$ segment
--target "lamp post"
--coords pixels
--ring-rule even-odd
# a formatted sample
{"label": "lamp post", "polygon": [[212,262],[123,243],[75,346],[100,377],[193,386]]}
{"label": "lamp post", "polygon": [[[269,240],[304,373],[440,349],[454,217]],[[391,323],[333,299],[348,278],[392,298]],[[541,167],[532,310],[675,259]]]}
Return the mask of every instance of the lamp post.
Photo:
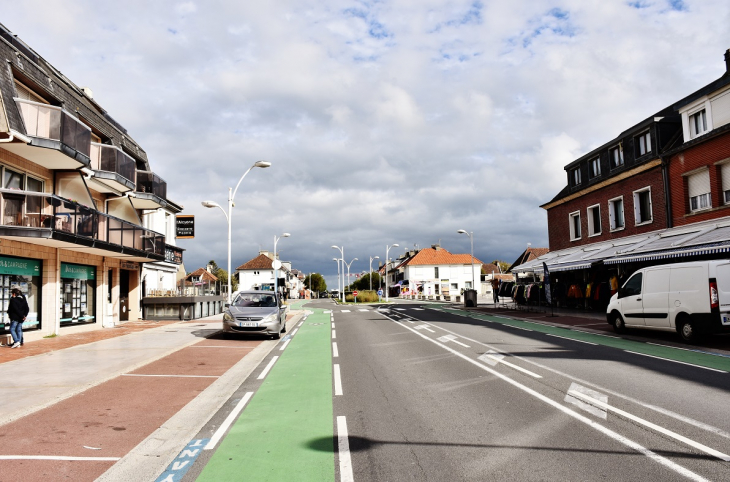
{"label": "lamp post", "polygon": [[370,291],[372,291],[372,261],[375,259],[379,259],[378,255],[373,257],[370,257],[369,272]]}
{"label": "lamp post", "polygon": [[232,220],[232,209],[234,206],[234,202],[235,195],[242,181],[246,176],[254,167],[267,168],[271,166],[271,163],[266,161],[257,161],[242,175],[237,184],[235,190],[229,188],[228,207],[228,211],[227,213],[219,204],[212,201],[204,201],[201,203],[204,207],[211,208],[217,208],[221,209],[226,217],[228,224],[228,277],[227,296],[229,305],[232,300],[232,287],[231,256]]}
{"label": "lamp post", "polygon": [[[344,255],[344,245],[343,247],[339,247],[335,245],[332,245],[331,248],[339,250],[341,254],[340,258],[343,264],[342,265],[342,271],[343,279],[341,295],[341,302],[343,303],[345,302],[344,289],[344,270],[345,266]],[[338,284],[338,288],[339,290],[339,286]],[[338,267],[339,269],[339,264]],[[339,281],[339,276],[338,279]]]}
{"label": "lamp post", "polygon": [[388,278],[388,259],[389,250],[393,247],[399,247],[399,244],[394,244],[390,246],[386,245],[386,257],[384,261],[385,263],[385,289],[386,301],[387,303],[389,299]]}
{"label": "lamp post", "polygon": [[340,289],[340,259],[338,258],[332,258],[333,260],[337,262],[338,276],[338,292]]}
{"label": "lamp post", "polygon": [[465,230],[461,229],[456,232],[460,234],[465,234],[470,237],[471,245],[471,257],[472,279],[472,289],[476,289],[475,280],[474,266],[473,245],[473,232],[470,233]]}
{"label": "lamp post", "polygon": [[288,233],[284,233],[278,237],[274,234],[274,259],[273,264],[275,268],[274,271],[275,280],[274,287],[275,295],[278,295],[278,268],[277,257],[277,245],[278,241],[282,238],[288,237],[291,235]]}
{"label": "lamp post", "polygon": [[[352,263],[356,260],[358,260],[358,258],[353,258],[350,262],[350,263],[343,262],[347,267],[347,278],[348,284],[349,286],[350,272],[350,267]],[[344,273],[344,267],[343,269],[343,275]],[[344,286],[343,288],[343,294],[344,292]]]}

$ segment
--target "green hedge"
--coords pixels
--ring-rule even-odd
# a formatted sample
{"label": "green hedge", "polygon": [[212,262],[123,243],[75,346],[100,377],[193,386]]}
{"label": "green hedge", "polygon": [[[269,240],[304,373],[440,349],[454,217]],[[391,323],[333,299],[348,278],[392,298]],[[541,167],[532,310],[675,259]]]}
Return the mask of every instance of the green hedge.
{"label": "green hedge", "polygon": [[[363,290],[358,292],[357,301],[359,303],[368,303],[377,302],[378,300],[377,291]],[[348,302],[354,302],[355,300],[353,294],[346,294],[345,301]]]}

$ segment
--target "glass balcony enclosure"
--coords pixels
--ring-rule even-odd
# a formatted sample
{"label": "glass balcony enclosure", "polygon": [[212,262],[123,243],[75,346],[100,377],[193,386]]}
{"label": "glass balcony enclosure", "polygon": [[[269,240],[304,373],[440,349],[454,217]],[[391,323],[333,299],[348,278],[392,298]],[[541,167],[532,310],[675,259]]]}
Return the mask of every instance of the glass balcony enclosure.
{"label": "glass balcony enclosure", "polygon": [[[68,199],[51,194],[27,191],[0,189],[0,227],[33,228],[47,229],[55,233],[73,235],[94,241],[98,241],[155,255],[164,260],[165,253],[165,237],[161,234],[106,214]],[[22,231],[12,235],[23,236]],[[29,237],[40,237],[29,233]]]}
{"label": "glass balcony enclosure", "polygon": [[152,172],[150,171],[137,171],[137,185],[136,192],[150,193],[155,195],[162,199],[166,199],[166,182],[161,178]]}
{"label": "glass balcony enclosure", "polygon": [[91,129],[71,114],[59,107],[18,98],[14,98],[22,116],[26,129],[26,134],[29,136],[58,141],[88,158],[90,154],[91,134]]}
{"label": "glass balcony enclosure", "polygon": [[133,183],[135,182],[136,165],[135,161],[116,146],[96,143],[91,143],[90,151],[91,169],[97,171],[103,171],[116,173]]}

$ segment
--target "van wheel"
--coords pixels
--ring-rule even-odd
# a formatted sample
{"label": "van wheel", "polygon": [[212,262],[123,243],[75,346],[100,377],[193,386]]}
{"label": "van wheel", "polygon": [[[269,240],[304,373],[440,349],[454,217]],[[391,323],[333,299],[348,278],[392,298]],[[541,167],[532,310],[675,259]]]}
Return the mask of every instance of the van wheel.
{"label": "van wheel", "polygon": [[625,322],[624,321],[620,314],[616,313],[614,315],[613,321],[613,325],[615,332],[620,333],[624,333],[626,330]]}
{"label": "van wheel", "polygon": [[679,327],[679,333],[684,342],[690,343],[694,343],[697,341],[698,337],[694,324],[690,321],[683,321]]}

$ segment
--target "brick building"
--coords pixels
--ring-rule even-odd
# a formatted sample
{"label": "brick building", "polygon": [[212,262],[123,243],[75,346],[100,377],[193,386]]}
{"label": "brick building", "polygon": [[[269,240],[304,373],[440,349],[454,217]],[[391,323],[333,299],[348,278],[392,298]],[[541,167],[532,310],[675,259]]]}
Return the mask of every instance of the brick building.
{"label": "brick building", "polygon": [[7,289],[16,286],[25,292],[31,311],[23,326],[29,340],[53,333],[62,334],[95,329],[140,317],[141,281],[141,263],[165,261],[166,251],[165,235],[144,227],[141,215],[168,205],[166,183],[152,171],[146,153],[131,137],[94,99],[90,88],[80,88],[0,24],[0,56],[4,61],[0,74],[0,259],[0,301],[7,303]]}

